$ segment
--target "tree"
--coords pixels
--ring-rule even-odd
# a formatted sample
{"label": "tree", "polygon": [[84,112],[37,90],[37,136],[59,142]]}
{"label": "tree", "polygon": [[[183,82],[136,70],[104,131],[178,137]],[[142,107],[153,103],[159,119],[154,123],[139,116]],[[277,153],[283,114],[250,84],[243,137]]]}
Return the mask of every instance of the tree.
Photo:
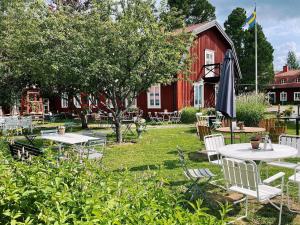
{"label": "tree", "polygon": [[299,63],[297,59],[296,53],[293,51],[289,51],[288,53],[287,60],[287,64],[289,68],[290,69],[294,70],[299,69]]}
{"label": "tree", "polygon": [[[241,8],[237,8],[232,11],[228,18],[224,23],[225,31],[229,36],[232,40],[235,46],[241,69],[242,74],[242,78],[241,83],[247,85],[249,84],[254,86],[255,82],[255,31],[254,27],[248,30],[243,31],[242,27],[245,22],[246,18],[246,11]],[[268,41],[264,34],[262,27],[257,23],[258,51],[258,83],[260,89],[264,89],[270,82],[274,78],[273,63],[273,54],[274,50],[272,46]]]}
{"label": "tree", "polygon": [[187,24],[195,24],[210,21],[216,18],[215,13],[215,7],[207,0],[168,0],[168,3],[171,9],[174,8],[180,11],[183,16],[184,16],[186,23]]}
{"label": "tree", "polygon": [[[122,115],[128,110],[139,93],[146,91],[153,85],[157,83],[166,84],[176,79],[176,74],[180,71],[184,72],[186,69],[185,59],[184,55],[188,55],[188,47],[190,38],[189,34],[182,32],[170,32],[165,29],[166,25],[163,21],[159,20],[155,15],[151,1],[129,0],[126,5],[118,5],[118,12],[114,20],[109,21],[102,23],[95,21],[94,25],[90,30],[90,35],[91,45],[95,48],[90,53],[94,59],[89,71],[92,75],[89,86],[96,92],[105,96],[113,106],[112,109],[107,103],[103,103],[112,114],[114,121],[118,142],[122,142],[121,123]],[[128,104],[123,104],[127,98]]]}

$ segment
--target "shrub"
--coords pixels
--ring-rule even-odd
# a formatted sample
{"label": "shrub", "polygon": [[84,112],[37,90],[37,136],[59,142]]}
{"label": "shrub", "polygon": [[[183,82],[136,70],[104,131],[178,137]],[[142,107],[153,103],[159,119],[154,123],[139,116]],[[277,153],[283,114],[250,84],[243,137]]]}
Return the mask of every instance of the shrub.
{"label": "shrub", "polygon": [[183,123],[192,123],[196,122],[196,116],[195,114],[200,111],[199,110],[193,107],[187,107],[182,110],[181,121]]}
{"label": "shrub", "polygon": [[237,121],[244,121],[245,126],[256,126],[258,125],[260,120],[264,118],[264,114],[266,110],[267,104],[267,102],[265,98],[265,94],[261,93],[257,95],[254,93],[247,93],[249,94],[244,94],[237,97],[236,102]]}
{"label": "shrub", "polygon": [[[219,220],[206,212],[200,201],[193,204],[189,203],[192,207],[187,207],[182,196],[168,188],[159,176],[149,171],[138,176],[128,172],[113,172],[105,171],[99,162],[86,162],[79,164],[77,160],[63,162],[58,166],[49,158],[36,158],[31,164],[9,160],[5,163],[0,163],[0,212],[1,224],[212,224],[225,224],[224,214],[223,212]],[[7,158],[2,154],[0,148],[0,161]]]}

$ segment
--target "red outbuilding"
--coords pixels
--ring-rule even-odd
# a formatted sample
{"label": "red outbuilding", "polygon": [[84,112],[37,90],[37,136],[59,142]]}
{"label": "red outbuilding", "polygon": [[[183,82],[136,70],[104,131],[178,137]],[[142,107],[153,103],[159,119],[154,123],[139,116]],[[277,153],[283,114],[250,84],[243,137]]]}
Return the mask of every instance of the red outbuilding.
{"label": "red outbuilding", "polygon": [[[227,49],[232,49],[235,56],[236,54],[233,43],[220,25],[215,21],[209,22],[198,24],[187,27],[187,32],[192,32],[195,36],[194,43],[190,49],[190,53],[194,53],[195,59],[192,65],[190,78],[189,81],[180,79],[177,81],[169,85],[165,85],[157,84],[153,86],[146,92],[140,93],[140,94],[135,101],[135,106],[142,110],[145,114],[148,112],[173,111],[177,111],[190,106],[199,108],[206,107],[215,107],[216,97],[218,89],[218,85],[220,78],[221,64]],[[68,96],[63,96],[63,99],[58,99],[54,102],[50,103],[50,111],[57,112],[68,111]],[[87,100],[84,100],[86,95],[81,94],[81,98],[85,105],[91,103]],[[236,57],[238,76],[241,76],[237,58]],[[74,99],[76,107],[81,108],[80,104]],[[100,108],[100,99],[98,99],[98,105]],[[176,75],[180,78],[180,74]]]}
{"label": "red outbuilding", "polygon": [[269,86],[268,91],[269,100],[271,104],[280,104],[284,105],[289,104],[300,104],[300,70],[289,70],[288,66],[283,66],[283,70],[279,72],[276,73],[272,84]]}

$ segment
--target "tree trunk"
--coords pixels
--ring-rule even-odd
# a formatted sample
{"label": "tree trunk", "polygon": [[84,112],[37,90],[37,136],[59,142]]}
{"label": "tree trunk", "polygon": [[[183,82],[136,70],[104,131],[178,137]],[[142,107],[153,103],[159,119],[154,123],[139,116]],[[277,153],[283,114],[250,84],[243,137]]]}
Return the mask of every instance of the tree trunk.
{"label": "tree trunk", "polygon": [[116,135],[117,143],[122,143],[122,134],[121,127],[121,123],[119,118],[116,118],[115,121]]}
{"label": "tree trunk", "polygon": [[88,127],[88,116],[86,114],[82,113],[80,113],[80,116],[82,125],[82,129],[87,129]]}

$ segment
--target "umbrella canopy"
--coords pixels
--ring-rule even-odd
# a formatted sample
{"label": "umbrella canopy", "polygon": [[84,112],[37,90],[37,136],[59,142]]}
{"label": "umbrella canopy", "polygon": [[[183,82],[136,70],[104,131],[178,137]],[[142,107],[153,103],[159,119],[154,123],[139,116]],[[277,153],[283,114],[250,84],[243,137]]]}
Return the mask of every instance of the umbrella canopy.
{"label": "umbrella canopy", "polygon": [[227,117],[232,118],[236,118],[235,92],[235,86],[234,88],[235,80],[235,62],[233,53],[231,49],[228,49],[226,52],[223,63],[220,80],[219,87],[219,89],[217,97],[216,110],[220,112]]}

